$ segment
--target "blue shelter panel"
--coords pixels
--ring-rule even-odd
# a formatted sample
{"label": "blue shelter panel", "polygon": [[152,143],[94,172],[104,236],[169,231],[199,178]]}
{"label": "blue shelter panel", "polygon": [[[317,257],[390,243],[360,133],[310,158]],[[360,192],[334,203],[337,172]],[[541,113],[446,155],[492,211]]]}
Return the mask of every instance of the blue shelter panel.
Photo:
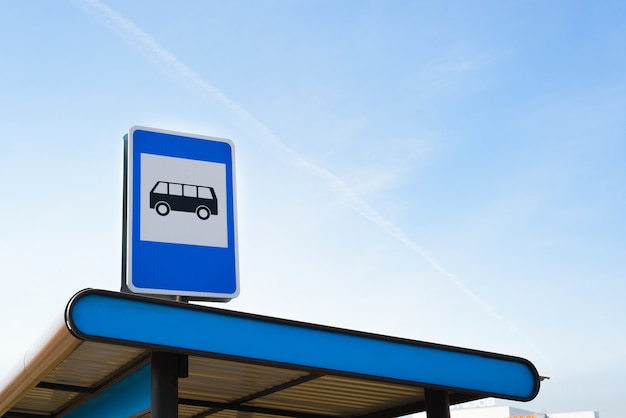
{"label": "blue shelter panel", "polygon": [[61,416],[64,418],[116,418],[132,416],[140,412],[150,409],[150,365],[146,365],[137,371],[93,398],[67,413]]}
{"label": "blue shelter panel", "polygon": [[255,361],[268,362],[402,381],[463,391],[480,392],[486,395],[521,400],[529,400],[535,397],[539,388],[539,376],[531,363],[520,358],[381,336],[196,306],[182,304],[110,292],[88,290],[77,294],[68,305],[67,319],[70,329],[77,337],[85,339],[119,341],[148,346],[163,347],[212,355],[227,356]]}

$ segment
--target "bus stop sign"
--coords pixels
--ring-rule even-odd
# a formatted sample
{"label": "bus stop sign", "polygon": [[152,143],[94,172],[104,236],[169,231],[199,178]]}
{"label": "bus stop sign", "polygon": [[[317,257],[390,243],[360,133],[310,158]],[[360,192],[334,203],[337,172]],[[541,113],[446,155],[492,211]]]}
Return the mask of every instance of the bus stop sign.
{"label": "bus stop sign", "polygon": [[238,275],[233,146],[230,140],[186,134],[133,126],[125,138],[123,274],[122,290],[135,293],[169,296],[178,296],[193,300],[230,300],[239,294]]}

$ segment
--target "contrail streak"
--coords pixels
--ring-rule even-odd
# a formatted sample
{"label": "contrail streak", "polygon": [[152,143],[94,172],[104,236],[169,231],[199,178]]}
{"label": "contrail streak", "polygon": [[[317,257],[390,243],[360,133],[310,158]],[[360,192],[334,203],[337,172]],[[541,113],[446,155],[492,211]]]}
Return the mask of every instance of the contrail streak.
{"label": "contrail streak", "polygon": [[[448,270],[433,256],[407,236],[402,230],[373,207],[367,203],[342,180],[327,170],[309,161],[285,144],[272,132],[251,114],[223,93],[206,81],[197,73],[166,50],[152,37],[117,12],[98,0],[74,0],[82,9],[104,22],[130,43],[172,69],[179,75],[216,100],[262,134],[267,144],[286,161],[296,165],[320,178],[344,198],[347,205],[381,228],[388,234],[420,257],[434,269],[447,278],[463,293],[480,306],[491,316],[528,341],[529,345],[535,347],[528,338],[517,328],[515,324],[495,311],[491,306],[468,288],[458,277]],[[547,361],[538,348],[534,347],[536,351]]]}

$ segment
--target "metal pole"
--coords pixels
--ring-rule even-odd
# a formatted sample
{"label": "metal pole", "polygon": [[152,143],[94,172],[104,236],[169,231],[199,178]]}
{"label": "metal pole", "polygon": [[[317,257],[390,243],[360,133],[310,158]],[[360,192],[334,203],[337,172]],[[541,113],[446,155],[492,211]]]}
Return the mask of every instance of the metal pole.
{"label": "metal pole", "polygon": [[425,389],[425,395],[427,418],[450,418],[450,406],[449,401],[448,392],[440,390]]}
{"label": "metal pole", "polygon": [[159,352],[152,352],[151,365],[151,418],[174,418],[178,417],[178,386],[179,364],[179,356],[173,353]]}

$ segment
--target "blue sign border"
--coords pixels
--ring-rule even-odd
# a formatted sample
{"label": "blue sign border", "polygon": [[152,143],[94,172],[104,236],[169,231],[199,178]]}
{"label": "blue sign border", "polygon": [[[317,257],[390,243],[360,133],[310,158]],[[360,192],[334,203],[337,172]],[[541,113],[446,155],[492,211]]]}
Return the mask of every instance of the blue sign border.
{"label": "blue sign border", "polygon": [[[229,300],[239,295],[234,166],[234,146],[232,142],[225,139],[134,126],[130,130],[127,140],[126,169],[125,228],[126,232],[124,282],[129,291],[136,293],[181,296],[196,300]],[[141,154],[148,154],[224,164],[226,168],[226,194],[227,237],[228,243],[226,248],[147,241],[140,240],[141,202]]]}

